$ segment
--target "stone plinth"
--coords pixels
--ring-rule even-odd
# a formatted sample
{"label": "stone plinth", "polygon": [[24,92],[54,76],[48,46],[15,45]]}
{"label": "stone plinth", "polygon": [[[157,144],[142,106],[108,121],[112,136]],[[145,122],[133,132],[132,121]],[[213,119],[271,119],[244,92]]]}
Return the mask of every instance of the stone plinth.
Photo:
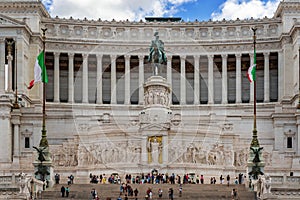
{"label": "stone plinth", "polygon": [[41,161],[40,158],[40,154],[37,158],[33,163],[34,167],[34,174],[36,179],[43,181],[47,181],[47,187],[51,187],[54,185],[53,176],[54,178],[54,173],[52,161],[50,155],[49,149],[48,147],[44,148],[43,147],[39,147],[40,151],[44,152],[43,156],[44,154],[45,161]]}
{"label": "stone plinth", "polygon": [[144,85],[144,108],[140,115],[139,121],[140,123],[140,130],[143,137],[142,154],[142,165],[151,169],[160,169],[168,164],[168,132],[170,128],[172,116],[172,112],[170,109],[170,100],[169,98],[171,89],[165,78],[158,76],[151,76]]}

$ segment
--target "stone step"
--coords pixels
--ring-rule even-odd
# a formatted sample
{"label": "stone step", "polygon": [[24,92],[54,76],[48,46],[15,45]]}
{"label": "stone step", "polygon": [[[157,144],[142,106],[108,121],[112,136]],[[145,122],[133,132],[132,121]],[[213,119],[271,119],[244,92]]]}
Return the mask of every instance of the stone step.
{"label": "stone step", "polygon": [[[174,199],[180,199],[184,200],[193,199],[200,199],[204,200],[213,199],[231,199],[231,192],[233,188],[237,189],[240,199],[250,200],[254,199],[254,193],[247,190],[244,185],[229,185],[231,186],[216,184],[217,185],[205,184],[201,185],[197,184],[186,184],[182,185],[183,191],[182,195],[183,196],[179,197],[178,185],[164,184],[130,184],[133,189],[137,188],[139,190],[138,199],[145,199],[146,191],[149,188],[151,188],[153,192],[153,199],[158,199],[158,195],[157,192],[160,187],[163,191],[163,199],[168,199],[168,190],[171,186],[174,191]],[[62,185],[56,185],[52,188],[50,188],[45,191],[43,191],[42,196],[43,199],[91,199],[91,195],[90,193],[93,188],[95,188],[99,194],[100,198],[106,200],[107,197],[109,197],[116,200],[120,193],[119,191],[120,185],[114,184],[74,184],[69,186],[70,190],[70,194],[69,198],[61,198],[60,189]],[[124,193],[120,196],[124,199]],[[134,197],[129,197],[129,199],[134,199]]]}

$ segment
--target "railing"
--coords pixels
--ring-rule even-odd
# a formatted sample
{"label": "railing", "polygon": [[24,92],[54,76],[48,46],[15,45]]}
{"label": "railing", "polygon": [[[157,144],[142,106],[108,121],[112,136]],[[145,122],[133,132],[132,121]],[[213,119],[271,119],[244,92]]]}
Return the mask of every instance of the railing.
{"label": "railing", "polygon": [[[282,186],[289,185],[295,185],[300,184],[300,176],[288,176],[285,175],[281,176],[271,176],[271,184],[281,184]],[[298,186],[299,188],[299,185]]]}
{"label": "railing", "polygon": [[13,174],[14,175],[0,175],[0,188],[4,187],[5,186],[11,186],[16,185],[19,181],[20,177],[18,174],[17,176]]}

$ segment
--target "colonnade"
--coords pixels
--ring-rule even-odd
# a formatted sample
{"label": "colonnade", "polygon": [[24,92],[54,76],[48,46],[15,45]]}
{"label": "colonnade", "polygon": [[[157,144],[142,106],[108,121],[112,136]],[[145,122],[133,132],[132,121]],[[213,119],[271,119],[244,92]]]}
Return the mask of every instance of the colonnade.
{"label": "colonnade", "polygon": [[[214,72],[214,54],[209,54],[207,55],[192,55],[194,62],[193,64],[194,68],[194,79],[193,83],[194,95],[194,100],[193,104],[200,104],[200,56],[207,56],[208,63],[207,68],[207,74],[208,104],[214,104]],[[181,104],[183,105],[187,104],[186,91],[187,82],[186,77],[186,59],[188,55],[180,55],[180,95],[179,99]],[[236,64],[235,63],[236,73],[235,71],[236,82],[235,103],[242,103],[242,69],[241,62],[242,54],[238,52],[235,56]],[[110,79],[111,88],[110,95],[110,104],[117,104],[117,95],[116,84],[117,86],[116,66],[118,55],[109,55],[111,64]],[[102,82],[103,68],[103,54],[96,54],[97,64],[96,73],[97,87],[96,104],[102,104],[103,92],[102,87],[105,87]],[[222,97],[221,104],[228,104],[228,76],[227,72],[228,54],[221,54],[222,62],[221,82],[222,86]],[[88,54],[82,54],[82,103],[89,103],[88,93],[89,89],[88,80]],[[264,68],[263,66],[264,74],[264,102],[270,102],[270,75],[269,71],[270,61],[270,52],[263,52],[264,60]],[[74,53],[68,53],[68,103],[74,103]],[[146,64],[144,60],[146,55],[138,55],[139,64],[138,69],[138,88],[139,92],[138,99],[139,104],[142,104],[144,96],[143,85],[145,76],[144,72],[144,68]],[[130,104],[130,72],[130,62],[131,56],[137,56],[135,55],[124,55],[125,63],[125,68],[124,79],[125,85],[124,104]],[[53,102],[60,102],[59,91],[60,88],[59,83],[60,76],[59,75],[59,59],[60,53],[54,51],[54,95]],[[167,55],[166,74],[166,79],[172,86],[172,55]],[[254,98],[253,91],[253,84],[250,84],[250,102],[253,102]],[[250,52],[250,65],[253,65],[254,54]]]}

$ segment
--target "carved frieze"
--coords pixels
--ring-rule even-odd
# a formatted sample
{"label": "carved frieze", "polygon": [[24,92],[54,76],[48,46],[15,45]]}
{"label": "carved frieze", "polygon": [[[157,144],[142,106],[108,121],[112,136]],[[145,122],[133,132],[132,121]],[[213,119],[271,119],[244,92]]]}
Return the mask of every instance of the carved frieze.
{"label": "carved frieze", "polygon": [[145,91],[144,98],[145,106],[157,105],[158,104],[164,106],[169,106],[169,94],[168,89],[163,87],[157,86],[151,86],[153,87],[148,87]]}

